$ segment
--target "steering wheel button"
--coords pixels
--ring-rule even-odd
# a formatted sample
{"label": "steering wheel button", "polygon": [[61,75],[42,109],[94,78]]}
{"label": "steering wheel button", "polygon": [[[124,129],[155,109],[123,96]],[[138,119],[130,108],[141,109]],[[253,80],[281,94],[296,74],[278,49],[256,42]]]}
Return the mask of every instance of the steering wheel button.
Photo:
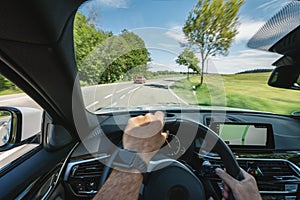
{"label": "steering wheel button", "polygon": [[85,191],[85,188],[83,184],[81,183],[77,183],[76,187],[78,191]]}

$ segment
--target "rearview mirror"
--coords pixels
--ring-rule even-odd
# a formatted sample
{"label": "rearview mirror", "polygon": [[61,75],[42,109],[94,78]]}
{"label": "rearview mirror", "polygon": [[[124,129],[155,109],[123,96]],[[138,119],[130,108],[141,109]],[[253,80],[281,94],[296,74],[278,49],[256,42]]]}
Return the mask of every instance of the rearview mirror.
{"label": "rearview mirror", "polygon": [[292,65],[294,66],[281,66],[274,69],[269,79],[268,84],[268,85],[273,87],[289,89],[300,90],[300,66],[296,66]]}
{"label": "rearview mirror", "polygon": [[37,109],[32,108],[18,107],[20,108],[14,107],[0,107],[0,152],[10,149],[16,146],[21,145],[28,140],[32,140],[33,138],[38,136],[41,130],[42,111]]}

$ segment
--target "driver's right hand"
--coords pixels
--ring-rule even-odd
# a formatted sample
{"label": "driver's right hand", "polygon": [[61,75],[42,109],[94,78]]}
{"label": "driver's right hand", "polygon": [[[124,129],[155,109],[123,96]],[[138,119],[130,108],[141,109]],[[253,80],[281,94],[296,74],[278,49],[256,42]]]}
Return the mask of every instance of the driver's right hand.
{"label": "driver's right hand", "polygon": [[223,196],[222,200],[223,199],[228,199],[229,195],[229,191],[231,190],[235,199],[236,200],[260,200],[262,199],[259,193],[259,192],[256,181],[253,176],[246,172],[241,168],[242,173],[244,177],[244,179],[240,181],[236,180],[222,169],[218,168],[216,168],[216,174],[222,179],[224,184],[224,189],[222,194]]}

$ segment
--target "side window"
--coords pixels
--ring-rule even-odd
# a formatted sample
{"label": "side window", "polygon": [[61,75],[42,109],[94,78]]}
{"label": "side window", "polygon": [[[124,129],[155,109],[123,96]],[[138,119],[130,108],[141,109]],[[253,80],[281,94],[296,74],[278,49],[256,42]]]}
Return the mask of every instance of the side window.
{"label": "side window", "polygon": [[41,107],[33,100],[20,89],[10,81],[0,74],[0,171],[6,166],[12,162],[35,148],[40,145],[40,140],[42,115],[43,111]]}

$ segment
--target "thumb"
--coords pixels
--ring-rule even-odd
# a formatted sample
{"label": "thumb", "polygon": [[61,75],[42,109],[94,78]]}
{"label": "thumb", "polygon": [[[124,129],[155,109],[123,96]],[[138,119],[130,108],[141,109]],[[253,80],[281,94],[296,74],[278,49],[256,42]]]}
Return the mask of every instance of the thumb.
{"label": "thumb", "polygon": [[228,185],[231,189],[234,188],[237,182],[237,180],[235,179],[223,170],[219,168],[215,168],[217,169],[215,170],[217,175]]}
{"label": "thumb", "polygon": [[163,138],[163,142],[164,141],[168,138],[168,134],[166,132],[162,132],[161,134]]}

